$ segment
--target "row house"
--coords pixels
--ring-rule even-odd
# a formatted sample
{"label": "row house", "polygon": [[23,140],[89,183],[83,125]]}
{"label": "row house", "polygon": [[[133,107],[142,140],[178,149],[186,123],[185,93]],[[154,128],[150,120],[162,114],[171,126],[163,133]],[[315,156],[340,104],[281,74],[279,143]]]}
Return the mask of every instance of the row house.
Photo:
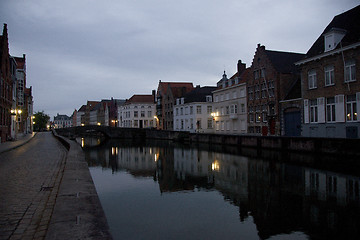
{"label": "row house", "polygon": [[21,133],[24,134],[32,132],[33,126],[32,128],[33,123],[32,119],[33,111],[32,87],[28,88],[26,86],[26,56],[24,53],[22,57],[13,57],[16,63],[16,83],[13,85],[16,86],[16,106],[15,111],[17,126],[16,133],[19,134]]}
{"label": "row house", "polygon": [[33,114],[33,105],[32,88],[26,88],[26,63],[25,54],[21,57],[16,57],[10,56],[9,51],[8,35],[7,24],[4,24],[2,35],[0,35],[0,143],[10,139],[16,139],[18,134],[26,134],[32,132],[33,126],[32,118]]}
{"label": "row house", "polygon": [[305,59],[297,62],[296,64],[301,67],[301,76],[303,104],[303,124],[302,126],[303,136],[314,137],[326,137],[359,138],[360,126],[360,118],[358,114],[360,111],[360,42],[360,5],[350,10],[334,17],[333,19],[307,52]]}
{"label": "row house", "polygon": [[239,60],[237,66],[237,72],[229,80],[225,74],[225,70],[221,80],[217,82],[217,87],[215,91],[213,91],[214,100],[213,107],[213,112],[212,116],[214,121],[214,133],[221,134],[245,134],[247,131],[247,117],[246,110],[247,106],[246,101],[246,81],[248,77],[249,73],[249,69],[246,69],[246,65]]}
{"label": "row house", "polygon": [[[263,46],[258,44],[251,67],[251,72],[247,82],[247,98],[248,120],[248,134],[269,135],[285,135],[283,128],[284,123],[282,117],[286,109],[281,109],[280,102],[285,100],[291,90],[298,80],[299,76],[298,71],[294,63],[305,57],[304,54],[289,52],[285,52],[268,50]],[[300,104],[297,106],[293,106],[290,108],[295,108],[297,118],[301,119]]]}
{"label": "row house", "polygon": [[174,129],[172,130],[179,131],[188,131],[194,133],[194,132],[209,133],[213,133],[213,119],[212,115],[213,109],[212,102],[212,93],[217,87],[204,87],[196,86],[196,88],[182,97],[176,99],[176,103],[173,109],[173,115]]}
{"label": "row house", "polygon": [[119,119],[119,127],[134,128],[155,128],[157,125],[156,113],[155,94],[154,90],[152,95],[133,95],[130,99],[126,100],[124,105],[118,107],[118,115],[117,119]]}
{"label": "row house", "polygon": [[3,142],[7,140],[11,137],[11,119],[12,99],[13,97],[12,93],[12,89],[13,85],[11,76],[10,61],[9,48],[8,39],[7,26],[8,25],[4,24],[2,35],[0,37],[0,142]]}
{"label": "row house", "polygon": [[175,104],[176,99],[193,90],[194,88],[192,83],[184,82],[163,82],[159,80],[156,99],[156,114],[158,121],[158,129],[169,130],[173,130],[174,126],[173,119],[173,108]]}
{"label": "row house", "polygon": [[57,116],[54,116],[54,120],[53,122],[54,128],[63,128],[72,127],[72,116],[70,117],[66,115],[60,115],[58,112]]}
{"label": "row house", "polygon": [[75,109],[76,113],[77,114],[73,114],[76,116],[76,124],[73,126],[84,126],[85,124],[85,117],[86,109],[86,105],[82,105],[77,112]]}

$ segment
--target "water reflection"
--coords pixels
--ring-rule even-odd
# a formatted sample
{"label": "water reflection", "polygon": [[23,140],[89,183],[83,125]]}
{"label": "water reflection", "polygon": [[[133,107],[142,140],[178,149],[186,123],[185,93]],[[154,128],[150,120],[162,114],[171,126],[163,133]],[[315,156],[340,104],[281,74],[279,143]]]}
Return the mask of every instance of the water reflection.
{"label": "water reflection", "polygon": [[[104,169],[111,169],[113,174],[124,171],[136,178],[150,178],[158,184],[160,195],[173,193],[200,192],[216,191],[223,196],[224,204],[229,204],[238,208],[238,223],[253,224],[256,229],[252,236],[247,235],[247,239],[287,239],[358,239],[360,235],[360,206],[359,185],[360,177],[355,175],[349,175],[306,167],[297,166],[276,161],[218,152],[183,146],[177,146],[167,142],[155,142],[139,143],[111,141],[105,145],[84,149],[89,166],[100,166]],[[241,228],[233,230],[237,234],[245,230]],[[223,238],[232,238],[224,231]],[[222,219],[211,219],[216,223]]]}

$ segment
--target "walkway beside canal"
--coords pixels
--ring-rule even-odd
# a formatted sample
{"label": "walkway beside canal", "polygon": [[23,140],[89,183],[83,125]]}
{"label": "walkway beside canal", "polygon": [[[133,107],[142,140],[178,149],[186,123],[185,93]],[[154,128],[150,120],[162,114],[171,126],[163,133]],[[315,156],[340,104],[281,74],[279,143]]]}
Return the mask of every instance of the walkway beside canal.
{"label": "walkway beside canal", "polygon": [[64,141],[66,147],[49,132],[39,133],[31,139],[11,143],[1,146],[0,161],[0,239],[111,239],[106,220],[86,163],[82,154],[81,148],[74,143]]}

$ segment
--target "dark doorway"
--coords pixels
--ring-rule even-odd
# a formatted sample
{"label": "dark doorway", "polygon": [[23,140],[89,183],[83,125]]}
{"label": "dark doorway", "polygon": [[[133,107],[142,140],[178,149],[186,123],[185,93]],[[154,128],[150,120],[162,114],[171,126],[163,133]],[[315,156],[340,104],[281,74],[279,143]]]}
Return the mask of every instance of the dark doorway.
{"label": "dark doorway", "polygon": [[285,132],[285,136],[301,136],[301,115],[300,111],[296,110],[298,111],[285,112],[284,115]]}

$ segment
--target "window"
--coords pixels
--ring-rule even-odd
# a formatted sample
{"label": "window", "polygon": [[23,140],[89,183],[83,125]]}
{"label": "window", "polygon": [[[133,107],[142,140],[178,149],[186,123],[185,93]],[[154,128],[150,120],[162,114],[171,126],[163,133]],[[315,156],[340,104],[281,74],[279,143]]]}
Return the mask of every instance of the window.
{"label": "window", "polygon": [[255,99],[259,99],[260,95],[260,85],[256,85],[255,88]]}
{"label": "window", "polygon": [[274,97],[275,93],[274,95],[274,89],[275,89],[274,85],[274,81],[269,81],[268,84],[268,91],[269,97]]}
{"label": "window", "polygon": [[324,70],[325,72],[325,86],[329,86],[334,85],[334,66],[332,65],[328,66],[326,66]]}
{"label": "window", "polygon": [[180,115],[179,114],[179,108],[176,108],[176,116]]}
{"label": "window", "polygon": [[217,94],[215,97],[215,102],[218,102],[219,100],[219,98]]}
{"label": "window", "polygon": [[237,98],[237,94],[235,90],[233,93],[233,99]]}
{"label": "window", "polygon": [[181,120],[181,129],[184,129],[184,120]]}
{"label": "window", "polygon": [[318,122],[318,114],[317,99],[313,99],[315,100],[310,100],[310,122],[314,123]]}
{"label": "window", "polygon": [[211,114],[212,112],[212,106],[207,106],[207,114]]}
{"label": "window", "polygon": [[262,98],[266,98],[267,96],[266,97],[266,92],[267,88],[266,87],[266,83],[262,83],[264,84],[261,84],[262,88],[261,90],[261,94]]}
{"label": "window", "polygon": [[145,111],[141,111],[141,117],[145,117]]}
{"label": "window", "polygon": [[308,72],[308,83],[309,89],[312,89],[317,88],[317,84],[316,71],[314,70],[312,70]]}
{"label": "window", "polygon": [[248,92],[249,100],[253,100],[253,87],[251,86],[249,87],[248,88]]}
{"label": "window", "polygon": [[226,115],[229,115],[229,106],[226,106]]}
{"label": "window", "polygon": [[238,109],[237,111],[237,106],[238,105],[234,104],[230,106],[230,113],[233,114],[237,114]]}
{"label": "window", "polygon": [[357,119],[357,111],[356,98],[356,94],[347,96],[346,103],[346,120],[349,121],[356,121]]}
{"label": "window", "polygon": [[241,113],[245,113],[245,104],[241,104]]}
{"label": "window", "polygon": [[212,102],[212,96],[206,96],[206,102]]}
{"label": "window", "polygon": [[201,106],[196,106],[196,108],[197,114],[201,114]]}
{"label": "window", "polygon": [[152,114],[152,111],[148,111],[148,118],[151,118]]}
{"label": "window", "polygon": [[134,120],[134,127],[138,127],[138,120]]}
{"label": "window", "polygon": [[193,106],[190,106],[190,114],[193,114]]}
{"label": "window", "polygon": [[183,107],[181,107],[180,110],[180,115],[183,115]]}
{"label": "window", "polygon": [[212,118],[209,118],[207,122],[207,127],[208,129],[212,129],[213,127],[213,122]]}
{"label": "window", "polygon": [[335,114],[336,114],[335,109],[335,98],[333,97],[329,98],[327,98],[326,101],[326,121],[329,122],[334,122],[336,121]]}
{"label": "window", "polygon": [[356,75],[355,64],[355,60],[347,60],[349,61],[345,61],[345,82],[349,82],[356,81]]}
{"label": "window", "polygon": [[138,117],[138,111],[134,111],[134,117]]}

